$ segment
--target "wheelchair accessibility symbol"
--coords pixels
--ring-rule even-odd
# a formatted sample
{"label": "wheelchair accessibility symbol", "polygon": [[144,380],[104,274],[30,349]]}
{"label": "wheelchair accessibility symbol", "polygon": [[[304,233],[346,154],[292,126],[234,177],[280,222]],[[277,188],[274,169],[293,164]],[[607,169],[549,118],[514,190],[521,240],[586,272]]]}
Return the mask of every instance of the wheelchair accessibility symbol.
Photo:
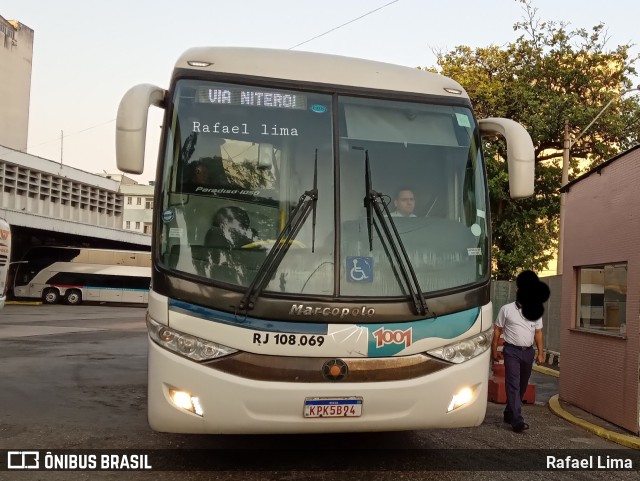
{"label": "wheelchair accessibility symbol", "polygon": [[346,258],[347,266],[347,279],[351,282],[373,282],[373,257],[355,256],[349,256]]}

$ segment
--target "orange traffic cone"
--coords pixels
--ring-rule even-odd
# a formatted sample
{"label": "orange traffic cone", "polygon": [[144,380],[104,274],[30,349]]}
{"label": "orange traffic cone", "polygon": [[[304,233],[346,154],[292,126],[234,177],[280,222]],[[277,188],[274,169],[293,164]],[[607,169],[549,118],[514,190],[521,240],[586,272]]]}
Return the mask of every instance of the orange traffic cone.
{"label": "orange traffic cone", "polygon": [[[492,375],[489,380],[488,391],[488,400],[495,403],[502,404],[506,404],[507,400],[506,396],[505,379],[505,368],[503,360],[496,362],[492,362]],[[535,384],[528,383],[522,402],[532,404],[535,402]],[[502,335],[498,340],[498,347],[501,351],[504,341]]]}

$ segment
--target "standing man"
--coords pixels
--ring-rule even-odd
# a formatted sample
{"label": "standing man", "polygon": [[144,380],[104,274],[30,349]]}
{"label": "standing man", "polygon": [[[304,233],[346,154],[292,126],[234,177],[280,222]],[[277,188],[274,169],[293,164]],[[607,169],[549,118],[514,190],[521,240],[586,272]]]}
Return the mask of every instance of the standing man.
{"label": "standing man", "polygon": [[392,217],[417,217],[413,212],[415,208],[415,199],[413,191],[409,189],[402,189],[398,191],[398,192],[394,200],[395,212],[394,210],[391,214]]}
{"label": "standing man", "polygon": [[[526,391],[533,365],[535,354],[533,347],[534,341],[537,347],[537,355],[536,362],[544,363],[542,315],[544,311],[543,303],[549,298],[550,292],[548,286],[540,281],[533,271],[528,270],[520,273],[516,280],[516,301],[501,307],[494,325],[494,333],[492,341],[492,357],[495,362],[504,359],[505,371],[505,382],[507,402],[504,412],[504,421],[510,423],[514,432],[521,432],[529,428],[522,415],[522,400]],[[504,334],[504,341],[502,354],[498,350],[498,339]]]}

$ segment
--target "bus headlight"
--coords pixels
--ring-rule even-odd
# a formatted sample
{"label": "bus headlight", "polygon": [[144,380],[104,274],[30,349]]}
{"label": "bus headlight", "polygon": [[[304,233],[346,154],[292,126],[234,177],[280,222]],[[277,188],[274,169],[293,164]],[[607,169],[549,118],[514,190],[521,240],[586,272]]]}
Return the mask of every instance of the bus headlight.
{"label": "bus headlight", "polygon": [[237,352],[237,350],[223,345],[181,332],[158,323],[147,315],[147,325],[149,334],[152,340],[162,347],[175,353],[195,361],[206,361],[222,357]]}
{"label": "bus headlight", "polygon": [[490,349],[493,332],[493,327],[488,330],[481,333],[473,337],[439,348],[427,351],[427,354],[449,362],[458,364],[469,360],[481,354]]}

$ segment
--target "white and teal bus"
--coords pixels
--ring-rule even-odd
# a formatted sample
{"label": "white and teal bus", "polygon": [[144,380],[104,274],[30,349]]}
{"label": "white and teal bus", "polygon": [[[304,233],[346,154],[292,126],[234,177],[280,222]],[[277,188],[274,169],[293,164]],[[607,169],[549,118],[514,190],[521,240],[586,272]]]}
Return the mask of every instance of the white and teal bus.
{"label": "white and teal bus", "polygon": [[4,307],[7,297],[7,291],[9,288],[9,278],[8,278],[11,259],[11,229],[9,223],[4,219],[0,217],[0,310]]}
{"label": "white and teal bus", "polygon": [[[168,90],[144,83],[127,91],[118,108],[116,145],[118,166],[123,172],[142,174],[148,109],[152,104],[165,110],[157,173],[152,258],[152,282],[148,310],[148,418],[154,431],[193,433],[295,433],[404,430],[474,426],[482,423],[486,411],[492,319],[490,296],[491,245],[487,182],[481,146],[483,135],[503,135],[507,144],[511,196],[517,198],[533,194],[534,156],[531,139],[522,126],[504,118],[476,119],[464,88],[451,79],[416,69],[360,59],[293,51],[218,47],[189,49],[178,59]],[[409,190],[415,195],[415,210],[406,217],[395,217],[396,192]]]}
{"label": "white and teal bus", "polygon": [[38,246],[29,249],[21,261],[17,262],[17,267],[14,279],[13,293],[16,298],[41,300],[47,304],[55,304],[62,301],[70,305],[76,305],[86,301],[110,303],[147,304],[151,275],[150,260],[150,252],[140,251],[71,247]]}

